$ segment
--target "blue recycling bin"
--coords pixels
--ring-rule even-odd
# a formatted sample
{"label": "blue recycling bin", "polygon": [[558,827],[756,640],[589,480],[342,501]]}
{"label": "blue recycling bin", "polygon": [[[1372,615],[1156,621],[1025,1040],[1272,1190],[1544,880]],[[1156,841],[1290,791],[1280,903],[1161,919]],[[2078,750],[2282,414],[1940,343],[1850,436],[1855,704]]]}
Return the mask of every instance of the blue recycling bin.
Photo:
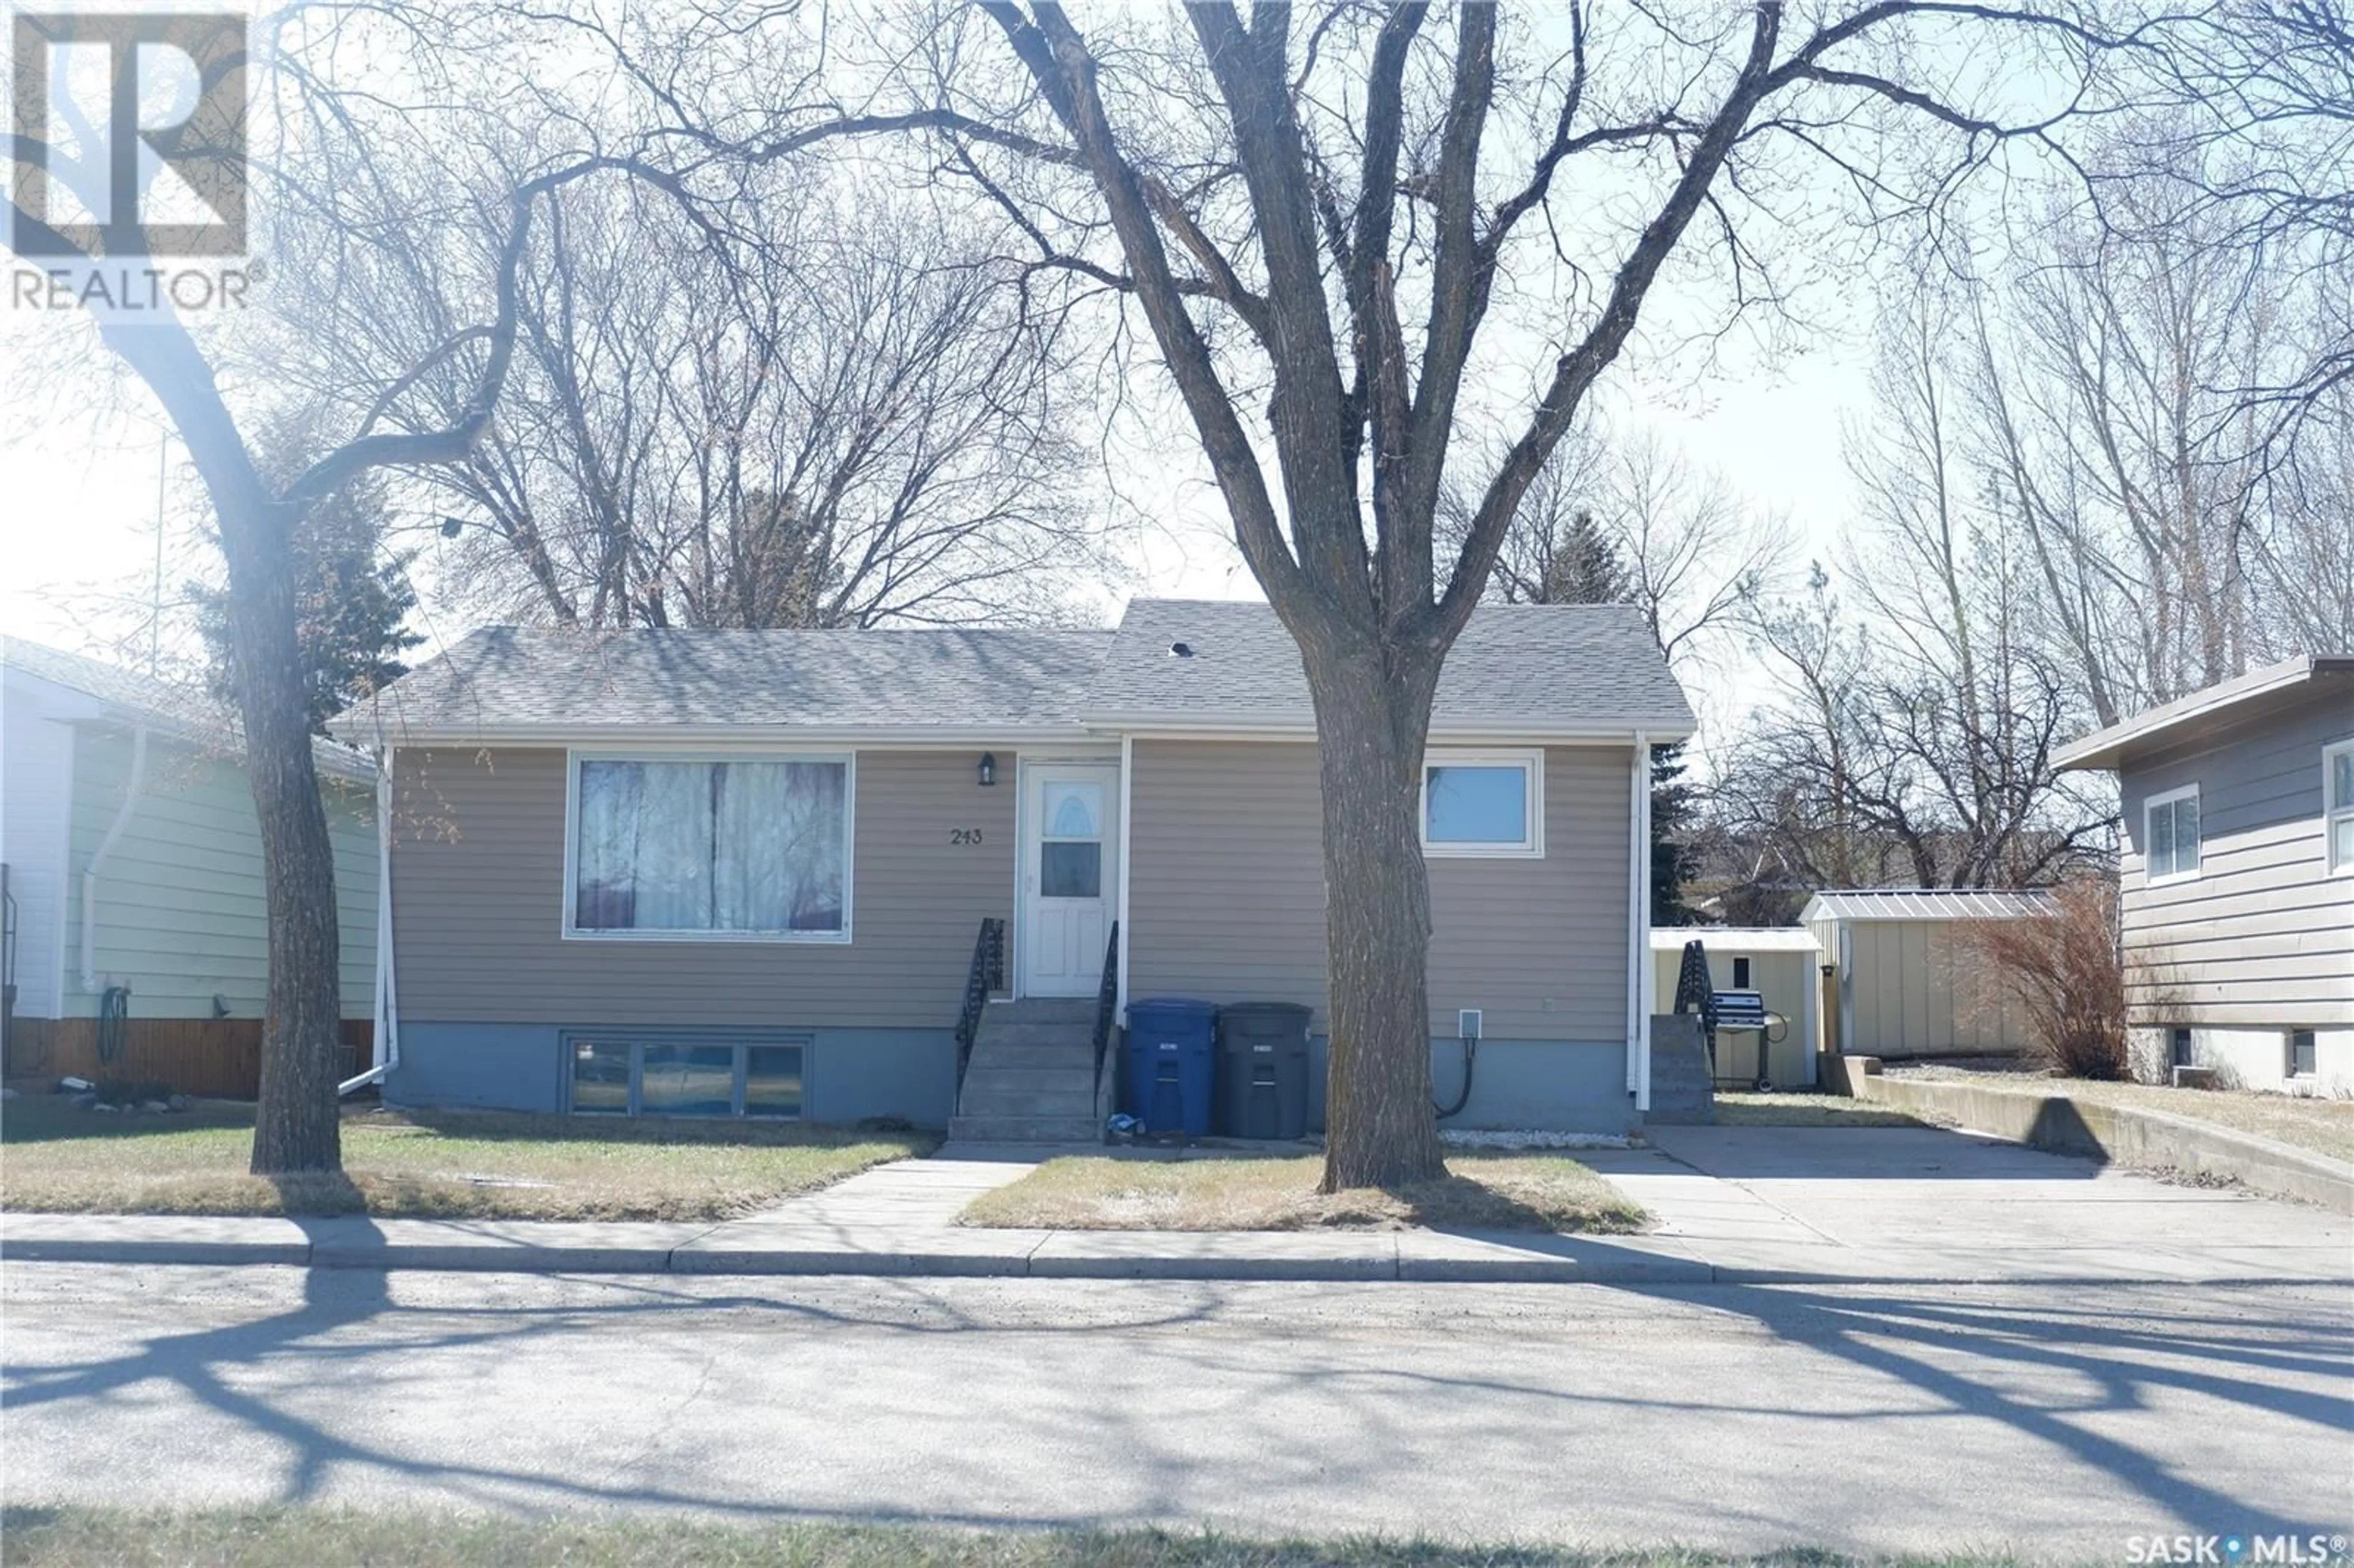
{"label": "blue recycling bin", "polygon": [[1188,999],[1154,999],[1129,1004],[1125,1045],[1129,1059],[1127,1108],[1152,1132],[1207,1136],[1212,1125],[1214,1025],[1217,1011],[1214,1003]]}

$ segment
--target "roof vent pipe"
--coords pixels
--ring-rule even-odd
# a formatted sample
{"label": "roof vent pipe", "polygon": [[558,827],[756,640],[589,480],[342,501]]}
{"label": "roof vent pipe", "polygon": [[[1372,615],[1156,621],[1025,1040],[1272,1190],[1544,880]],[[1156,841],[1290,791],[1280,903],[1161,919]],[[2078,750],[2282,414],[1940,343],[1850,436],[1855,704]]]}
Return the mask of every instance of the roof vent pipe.
{"label": "roof vent pipe", "polygon": [[1189,643],[1182,641],[1172,641],[1168,648],[1171,656],[1182,659],[1190,659],[1194,657],[1194,652]]}

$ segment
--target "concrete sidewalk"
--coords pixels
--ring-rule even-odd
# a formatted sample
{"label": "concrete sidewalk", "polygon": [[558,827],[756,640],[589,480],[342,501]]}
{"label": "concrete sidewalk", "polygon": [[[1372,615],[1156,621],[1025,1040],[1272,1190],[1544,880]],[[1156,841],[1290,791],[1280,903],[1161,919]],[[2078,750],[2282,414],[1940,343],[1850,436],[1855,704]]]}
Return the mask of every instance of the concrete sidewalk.
{"label": "concrete sidewalk", "polygon": [[964,1228],[954,1220],[973,1196],[1022,1175],[1048,1152],[946,1149],[933,1158],[885,1166],[753,1215],[720,1223],[594,1223],[8,1214],[0,1218],[0,1255],[13,1260],[600,1274],[830,1275],[1300,1281],[1404,1280],[1512,1283],[2354,1283],[2354,1223],[2324,1211],[2161,1182],[1984,1139],[1920,1129],[1655,1128],[1657,1149],[1579,1154],[1660,1219],[1653,1233],[1613,1237],[1414,1230],[1267,1233],[1084,1232]]}

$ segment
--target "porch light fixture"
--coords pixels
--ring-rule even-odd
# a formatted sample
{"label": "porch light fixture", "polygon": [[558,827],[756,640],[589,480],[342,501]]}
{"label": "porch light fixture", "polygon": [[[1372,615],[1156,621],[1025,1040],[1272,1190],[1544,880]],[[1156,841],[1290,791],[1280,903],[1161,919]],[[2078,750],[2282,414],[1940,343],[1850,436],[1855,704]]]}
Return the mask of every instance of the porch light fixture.
{"label": "porch light fixture", "polygon": [[996,761],[993,753],[983,753],[978,761],[977,771],[978,784],[981,787],[992,787],[996,781]]}

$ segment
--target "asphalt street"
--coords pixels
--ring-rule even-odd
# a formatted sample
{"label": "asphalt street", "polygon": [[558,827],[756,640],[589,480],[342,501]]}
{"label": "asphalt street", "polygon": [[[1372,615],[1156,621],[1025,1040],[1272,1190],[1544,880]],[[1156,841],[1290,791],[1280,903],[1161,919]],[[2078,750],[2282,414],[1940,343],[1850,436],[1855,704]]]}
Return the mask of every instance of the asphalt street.
{"label": "asphalt street", "polygon": [[1394,1532],[1474,1539],[1886,1551],[2000,1547],[2025,1556],[2125,1561],[2134,1538],[2158,1532],[2347,1534],[2354,1510],[2354,1299],[2344,1287],[1627,1287],[978,1280],[630,1278],[9,1264],[5,1277],[5,1499],[202,1505],[278,1500],[493,1509],[687,1510],[719,1518],[885,1518],[1004,1525],[1150,1521],[1277,1533]]}

